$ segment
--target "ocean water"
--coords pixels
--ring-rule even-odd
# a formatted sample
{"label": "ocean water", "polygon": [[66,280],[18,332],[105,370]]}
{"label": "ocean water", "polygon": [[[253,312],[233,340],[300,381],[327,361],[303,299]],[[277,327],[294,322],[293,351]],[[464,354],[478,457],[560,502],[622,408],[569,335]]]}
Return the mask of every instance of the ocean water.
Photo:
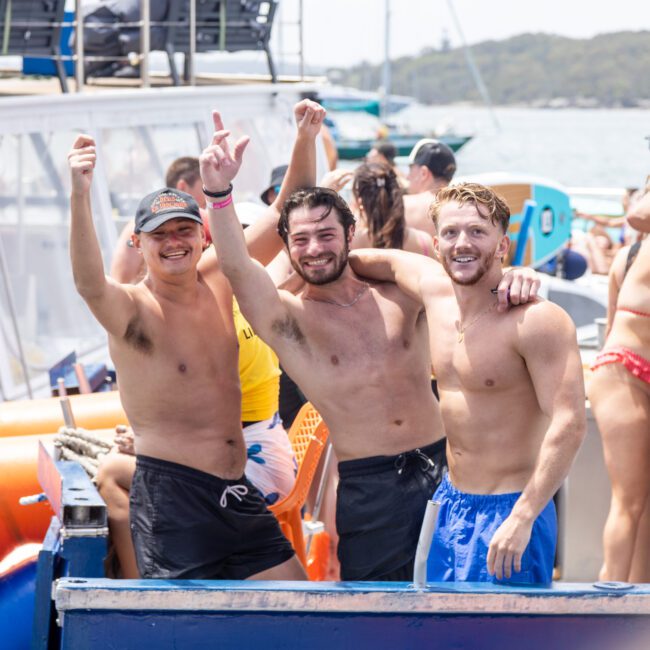
{"label": "ocean water", "polygon": [[458,175],[500,171],[536,174],[568,186],[605,187],[637,187],[644,184],[646,177],[650,172],[650,148],[645,136],[650,136],[650,110],[632,109],[543,109],[496,107],[493,112],[500,126],[495,125],[491,114],[487,108],[456,105],[429,107],[414,105],[393,117],[393,121],[408,125],[413,132],[429,132],[440,124],[451,124],[456,132],[474,135],[473,139],[457,153]]}

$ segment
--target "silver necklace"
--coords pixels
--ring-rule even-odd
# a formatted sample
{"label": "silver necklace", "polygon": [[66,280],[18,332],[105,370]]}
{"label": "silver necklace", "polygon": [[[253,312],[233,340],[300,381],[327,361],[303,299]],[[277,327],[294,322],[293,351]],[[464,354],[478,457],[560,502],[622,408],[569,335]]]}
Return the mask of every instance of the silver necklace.
{"label": "silver necklace", "polygon": [[331,299],[321,298],[317,298],[305,297],[305,300],[308,300],[316,302],[322,302],[332,304],[339,307],[346,308],[350,307],[356,304],[370,287],[370,285],[365,281],[362,286],[356,295],[350,302],[344,303],[339,302]]}
{"label": "silver necklace", "polygon": [[467,329],[476,323],[484,316],[495,308],[497,303],[494,303],[486,309],[482,311],[472,320],[467,324],[463,326],[462,321],[459,317],[458,328],[458,343],[462,343],[464,339],[464,335]]}

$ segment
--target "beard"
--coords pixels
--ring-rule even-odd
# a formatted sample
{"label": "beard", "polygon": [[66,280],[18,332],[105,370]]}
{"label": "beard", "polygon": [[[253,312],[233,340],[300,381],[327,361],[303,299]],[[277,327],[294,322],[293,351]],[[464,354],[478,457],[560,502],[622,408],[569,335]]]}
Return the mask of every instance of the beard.
{"label": "beard", "polygon": [[335,281],[343,274],[348,261],[349,246],[347,240],[344,249],[339,255],[335,257],[335,261],[334,268],[328,271],[317,268],[305,268],[297,261],[290,257],[291,265],[296,272],[306,283],[314,285],[324,285]]}
{"label": "beard", "polygon": [[441,263],[447,274],[454,283],[463,286],[470,286],[478,283],[485,274],[490,270],[496,252],[496,248],[491,255],[482,256],[477,258],[478,266],[471,276],[464,275],[464,272],[458,269],[452,269],[450,259],[444,256],[440,257]]}

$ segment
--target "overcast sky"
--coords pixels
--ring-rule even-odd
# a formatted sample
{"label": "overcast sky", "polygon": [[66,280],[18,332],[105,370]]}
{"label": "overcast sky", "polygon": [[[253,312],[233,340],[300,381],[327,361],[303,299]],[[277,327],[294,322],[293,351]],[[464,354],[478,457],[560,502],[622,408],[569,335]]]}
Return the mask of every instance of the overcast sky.
{"label": "overcast sky", "polygon": [[[513,35],[529,32],[553,33],[576,38],[588,38],[600,33],[627,30],[650,30],[650,0],[617,0],[611,3],[594,0],[453,0],[453,5],[466,40],[469,44],[491,39],[500,40]],[[365,60],[376,62],[383,60],[385,0],[303,0],[304,57],[307,64],[317,66],[350,66]],[[390,57],[418,54],[425,47],[439,47],[445,33],[454,47],[461,43],[447,0],[390,0]],[[274,28],[275,52],[280,44],[286,53],[298,51],[297,23],[299,0],[280,0],[280,19]],[[296,56],[286,58],[296,61]]]}

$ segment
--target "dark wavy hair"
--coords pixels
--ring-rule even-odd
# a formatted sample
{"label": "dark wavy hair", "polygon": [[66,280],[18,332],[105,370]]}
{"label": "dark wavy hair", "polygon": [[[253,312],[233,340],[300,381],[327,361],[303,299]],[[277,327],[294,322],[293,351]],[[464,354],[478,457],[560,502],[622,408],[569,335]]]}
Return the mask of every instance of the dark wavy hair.
{"label": "dark wavy hair", "polygon": [[368,234],[373,248],[402,248],[404,243],[406,228],[402,192],[395,173],[388,165],[377,163],[367,163],[358,167],[354,175],[352,190],[355,197],[362,206],[368,227]]}
{"label": "dark wavy hair", "polygon": [[338,193],[331,189],[319,187],[314,187],[297,190],[286,200],[282,208],[277,228],[278,232],[284,243],[288,246],[289,222],[290,214],[295,210],[304,207],[308,209],[324,206],[325,210],[321,216],[321,220],[325,219],[333,209],[347,236],[355,223],[354,216],[344,199],[340,197]]}

